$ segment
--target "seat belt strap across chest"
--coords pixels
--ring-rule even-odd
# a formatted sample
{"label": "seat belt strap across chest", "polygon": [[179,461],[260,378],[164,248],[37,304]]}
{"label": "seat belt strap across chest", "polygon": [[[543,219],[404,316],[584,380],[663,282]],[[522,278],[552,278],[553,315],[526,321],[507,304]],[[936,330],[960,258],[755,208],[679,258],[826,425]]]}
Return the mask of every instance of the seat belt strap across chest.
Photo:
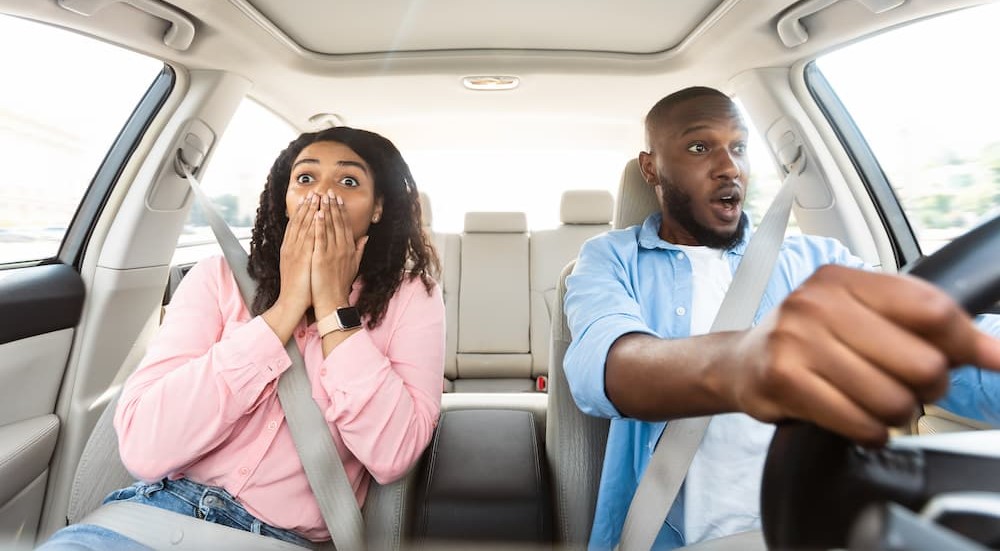
{"label": "seat belt strap across chest", "polygon": [[[675,500],[694,456],[704,436],[712,416],[701,416],[670,421],[664,431],[629,506],[618,548],[622,551],[647,551],[651,549]],[[744,330],[752,326],[754,317],[773,270],[787,226],[794,195],[794,177],[788,176],[785,180],[751,239],[715,318],[710,332]]]}

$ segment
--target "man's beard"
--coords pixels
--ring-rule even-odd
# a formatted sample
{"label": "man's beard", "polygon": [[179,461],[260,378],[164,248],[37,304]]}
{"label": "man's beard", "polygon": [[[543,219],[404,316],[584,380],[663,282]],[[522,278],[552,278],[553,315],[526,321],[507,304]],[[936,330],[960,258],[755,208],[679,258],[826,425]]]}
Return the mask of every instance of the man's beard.
{"label": "man's beard", "polygon": [[731,234],[721,234],[702,224],[695,219],[691,208],[692,198],[689,194],[675,186],[664,178],[659,178],[659,182],[663,192],[663,199],[666,204],[667,214],[671,217],[700,244],[715,249],[722,249],[727,250],[732,248],[742,241],[746,228],[745,224],[741,220],[736,229]]}

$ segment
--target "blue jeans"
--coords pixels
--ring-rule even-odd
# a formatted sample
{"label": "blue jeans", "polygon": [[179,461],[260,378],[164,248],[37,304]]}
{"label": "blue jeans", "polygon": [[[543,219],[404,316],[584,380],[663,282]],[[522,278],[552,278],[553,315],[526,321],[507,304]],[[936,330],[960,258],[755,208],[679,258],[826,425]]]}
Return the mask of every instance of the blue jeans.
{"label": "blue jeans", "polygon": [[[145,504],[178,513],[203,519],[207,521],[296,544],[306,548],[314,548],[313,543],[293,532],[265,524],[248,512],[225,489],[203,485],[185,479],[171,480],[166,479],[150,484],[138,482],[128,487],[111,492],[103,502],[127,501]],[[47,541],[36,549],[47,551],[78,550],[148,550],[149,548],[129,538],[100,526],[77,524],[59,530]]]}

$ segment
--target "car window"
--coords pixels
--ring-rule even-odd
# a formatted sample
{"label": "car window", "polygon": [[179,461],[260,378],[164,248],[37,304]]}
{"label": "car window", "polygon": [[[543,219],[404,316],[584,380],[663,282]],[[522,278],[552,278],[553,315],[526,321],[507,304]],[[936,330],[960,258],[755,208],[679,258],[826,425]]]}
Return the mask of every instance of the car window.
{"label": "car window", "polygon": [[864,137],[901,204],[922,252],[928,255],[1000,209],[1000,103],[996,98],[995,55],[1000,49],[1000,36],[994,30],[1000,19],[1000,4],[958,11],[881,34],[819,58],[816,63]]}
{"label": "car window", "polygon": [[[221,216],[240,239],[246,241],[250,237],[260,195],[272,164],[282,150],[298,135],[290,124],[248,97],[240,105],[223,134],[201,179],[204,189]],[[214,248],[215,238],[197,202],[192,207],[179,240],[174,262],[193,262],[218,250]]]}
{"label": "car window", "polygon": [[0,59],[3,84],[0,88],[0,150],[3,156],[3,171],[0,177],[0,264],[42,260],[55,256],[77,209],[100,164],[135,107],[163,67],[162,61],[60,29],[9,16],[0,16],[0,50],[6,52]]}

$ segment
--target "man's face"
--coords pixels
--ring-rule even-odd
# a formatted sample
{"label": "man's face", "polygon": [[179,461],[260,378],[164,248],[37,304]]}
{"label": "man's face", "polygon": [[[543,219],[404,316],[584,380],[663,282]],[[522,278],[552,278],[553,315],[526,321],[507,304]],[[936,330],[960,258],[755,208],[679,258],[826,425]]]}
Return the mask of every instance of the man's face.
{"label": "man's face", "polygon": [[673,107],[650,131],[650,153],[640,153],[640,165],[646,182],[655,186],[663,215],[659,236],[665,240],[679,245],[701,245],[716,248],[730,248],[742,239],[743,227],[740,223],[749,175],[749,164],[746,151],[747,131],[735,104],[723,97],[703,96],[686,100]]}

